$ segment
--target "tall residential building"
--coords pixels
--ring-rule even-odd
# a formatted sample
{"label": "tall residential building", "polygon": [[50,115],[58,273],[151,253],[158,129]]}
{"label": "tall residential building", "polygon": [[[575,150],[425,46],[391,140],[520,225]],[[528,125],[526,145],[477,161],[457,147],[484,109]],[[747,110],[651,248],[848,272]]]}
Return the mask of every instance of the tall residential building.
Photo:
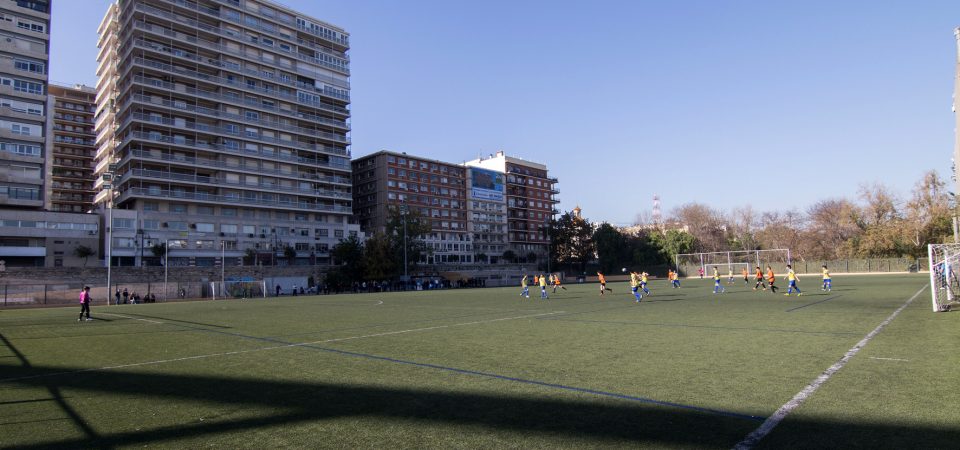
{"label": "tall residential building", "polygon": [[344,236],[357,233],[359,228],[352,220],[351,168],[349,146],[349,36],[344,30],[267,0],[123,0],[111,5],[99,27],[96,182],[98,204],[115,208],[108,246],[115,264],[157,263],[149,248],[166,243],[171,264],[217,265],[222,251],[229,266],[244,258],[264,264],[305,264],[330,262],[328,250]]}
{"label": "tall residential building", "polygon": [[48,183],[46,207],[49,211],[83,213],[93,210],[93,181],[94,157],[96,152],[94,123],[93,118],[95,111],[95,90],[89,86],[78,85],[70,87],[51,84],[48,89],[49,97],[47,104],[49,127],[46,134],[51,137],[47,142],[47,151],[51,164],[51,172],[48,177]]}
{"label": "tall residential building", "polygon": [[557,179],[549,177],[546,165],[505,155],[503,151],[499,151],[495,155],[466,162],[466,166],[481,167],[505,174],[506,180],[506,200],[509,249],[514,252],[519,260],[528,262],[532,259],[542,260],[548,257],[549,246],[548,224],[556,213]]}
{"label": "tall residential building", "polygon": [[381,151],[354,160],[354,212],[364,232],[371,233],[384,230],[391,210],[403,206],[417,211],[431,222],[432,232],[423,239],[431,252],[419,262],[427,265],[465,262],[474,263],[474,252],[467,224],[466,170],[462,166],[400,153]]}
{"label": "tall residential building", "polygon": [[45,206],[44,185],[49,169],[50,158],[45,153],[45,129],[47,93],[50,26],[50,2],[45,0],[0,0],[0,80],[0,207],[8,212],[12,210],[42,210]]}
{"label": "tall residential building", "polygon": [[507,249],[507,215],[505,189],[505,181],[506,177],[504,173],[478,167],[469,167],[467,171],[468,179],[467,200],[468,210],[468,230],[472,236],[477,262],[482,263],[496,264],[500,262],[503,254]]}

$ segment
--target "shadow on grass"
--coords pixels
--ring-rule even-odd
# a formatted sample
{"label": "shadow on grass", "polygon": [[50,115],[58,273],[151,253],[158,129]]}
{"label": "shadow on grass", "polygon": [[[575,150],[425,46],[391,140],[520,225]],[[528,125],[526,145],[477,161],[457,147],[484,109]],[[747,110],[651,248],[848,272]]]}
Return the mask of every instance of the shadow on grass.
{"label": "shadow on grass", "polygon": [[[34,449],[74,447],[98,448],[169,443],[174,438],[216,439],[221,435],[274,427],[294,426],[353,416],[361,420],[388,420],[410,424],[407,435],[397,435],[397,425],[388,426],[381,436],[371,431],[369,445],[429,446],[430,438],[419,433],[417,422],[436,430],[436,425],[450,425],[449,434],[438,438],[437,444],[462,431],[454,427],[483,427],[517,434],[517,438],[570,438],[602,445],[621,445],[729,448],[758,426],[758,421],[709,413],[614,400],[600,400],[585,396],[564,400],[551,397],[442,391],[427,389],[400,388],[202,376],[99,371],[47,377],[65,368],[7,367],[3,371],[20,372],[12,375],[35,377],[3,383],[9,386],[49,387],[54,381],[59,389],[122,397],[148,397],[156,399],[153,410],[176,415],[180,405],[198,402],[221,405],[225,410],[239,407],[260,417],[214,418],[200,424],[197,417],[183,415],[177,425],[100,435],[87,428],[84,437],[61,439],[37,433],[37,442],[17,444],[17,448]],[[861,447],[915,448],[952,447],[960,440],[960,427],[948,428],[849,423],[841,419],[818,421],[787,419],[784,436],[771,435],[779,445],[788,447],[805,446],[813,439],[832,448]],[[75,422],[86,423],[72,409],[68,413]],[[336,436],[325,436],[326,444],[336,445]]]}

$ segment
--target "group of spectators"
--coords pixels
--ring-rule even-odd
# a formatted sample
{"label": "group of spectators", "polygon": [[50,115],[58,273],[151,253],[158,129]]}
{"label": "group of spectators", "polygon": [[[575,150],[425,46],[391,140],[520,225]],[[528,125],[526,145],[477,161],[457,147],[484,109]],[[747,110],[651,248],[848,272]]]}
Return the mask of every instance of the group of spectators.
{"label": "group of spectators", "polygon": [[127,288],[123,288],[122,292],[118,287],[115,293],[115,302],[117,305],[124,304],[155,303],[156,299],[155,294],[149,293],[141,297],[141,295],[135,291],[129,292]]}

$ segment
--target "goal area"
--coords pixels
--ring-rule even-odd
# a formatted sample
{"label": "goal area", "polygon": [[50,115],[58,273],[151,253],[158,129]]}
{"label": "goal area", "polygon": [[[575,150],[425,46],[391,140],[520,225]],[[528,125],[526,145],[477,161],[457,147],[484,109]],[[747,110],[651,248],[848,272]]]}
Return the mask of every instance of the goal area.
{"label": "goal area", "polygon": [[675,256],[675,267],[682,276],[696,276],[702,269],[704,276],[712,276],[712,268],[716,266],[721,276],[725,276],[731,271],[737,276],[741,275],[742,269],[746,268],[749,274],[753,274],[754,268],[758,266],[762,268],[769,266],[779,273],[786,272],[786,265],[791,264],[791,253],[789,249],[772,249],[770,250],[756,250],[679,254]]}
{"label": "goal area", "polygon": [[266,287],[265,280],[228,280],[221,282],[210,282],[211,295],[214,300],[218,299],[243,298],[266,298]]}
{"label": "goal area", "polygon": [[932,300],[932,307],[934,312],[941,312],[948,311],[953,307],[960,306],[957,299],[960,294],[960,279],[958,279],[958,269],[960,269],[960,244],[929,244],[928,248],[930,281]]}

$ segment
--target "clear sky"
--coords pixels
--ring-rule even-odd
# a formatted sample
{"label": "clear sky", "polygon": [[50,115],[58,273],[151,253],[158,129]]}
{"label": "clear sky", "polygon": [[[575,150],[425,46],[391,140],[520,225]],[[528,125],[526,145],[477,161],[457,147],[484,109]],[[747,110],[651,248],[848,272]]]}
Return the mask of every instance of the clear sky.
{"label": "clear sky", "polygon": [[[551,176],[559,177],[561,211],[580,205],[589,219],[629,225],[640,213],[649,214],[654,193],[661,195],[664,212],[694,200],[722,210],[748,205],[759,211],[804,209],[822,198],[855,198],[862,183],[884,182],[905,198],[923,172],[934,169],[949,178],[954,132],[951,104],[957,51],[952,29],[960,25],[960,3],[955,0],[903,1],[856,0],[787,2],[726,0],[679,1],[435,0],[287,0],[281,3],[345,29],[351,35],[352,135],[354,157],[386,149],[457,163],[502,149],[510,155],[548,164]],[[60,0],[54,1],[50,80],[95,85],[96,29],[109,0]]]}

